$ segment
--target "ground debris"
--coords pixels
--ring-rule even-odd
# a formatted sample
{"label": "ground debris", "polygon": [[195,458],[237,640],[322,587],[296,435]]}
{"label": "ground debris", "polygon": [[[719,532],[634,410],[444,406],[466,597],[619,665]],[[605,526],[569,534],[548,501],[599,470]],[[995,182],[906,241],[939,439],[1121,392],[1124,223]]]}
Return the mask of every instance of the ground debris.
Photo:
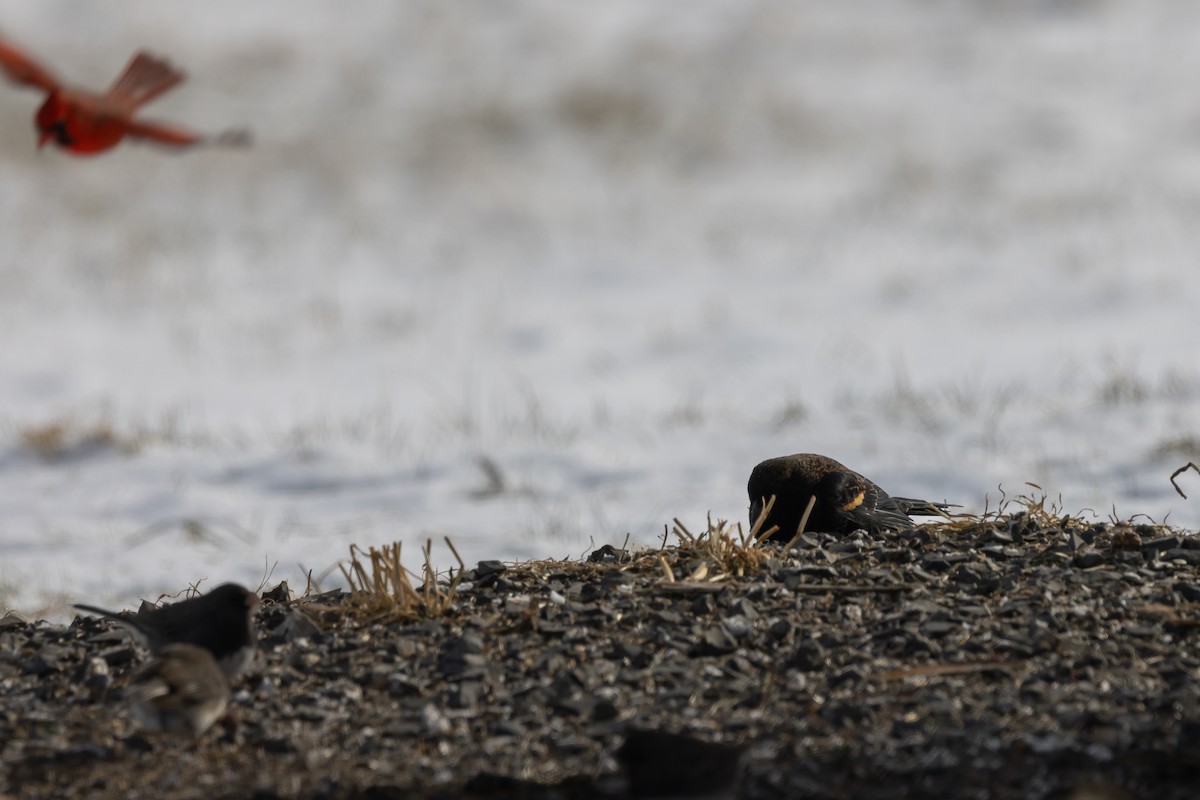
{"label": "ground debris", "polygon": [[0,796],[88,798],[624,797],[652,779],[655,756],[632,771],[627,738],[674,744],[674,733],[737,756],[731,798],[1086,798],[1098,786],[1120,798],[1191,798],[1200,782],[1200,549],[1195,535],[1153,526],[1103,525],[1031,513],[867,536],[806,533],[789,553],[770,543],[751,553],[689,533],[679,546],[643,551],[611,548],[592,560],[481,564],[467,573],[438,614],[422,619],[388,617],[340,592],[291,601],[284,591],[258,612],[263,651],[258,667],[238,682],[227,718],[196,743],[169,741],[135,730],[119,698],[139,659],[113,650],[86,621],[65,628],[5,619],[0,635]]}

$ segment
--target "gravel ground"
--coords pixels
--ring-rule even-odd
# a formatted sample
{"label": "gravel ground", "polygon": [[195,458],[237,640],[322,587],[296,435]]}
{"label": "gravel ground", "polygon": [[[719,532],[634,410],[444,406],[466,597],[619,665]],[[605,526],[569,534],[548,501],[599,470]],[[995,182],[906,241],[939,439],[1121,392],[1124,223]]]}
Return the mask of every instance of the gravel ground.
{"label": "gravel ground", "polygon": [[420,619],[399,610],[375,620],[361,593],[332,592],[291,600],[285,586],[266,592],[257,622],[263,639],[260,665],[237,683],[227,717],[196,742],[141,733],[133,727],[119,693],[144,656],[97,618],[78,618],[65,627],[7,617],[0,621],[0,796],[119,798],[597,797],[656,796],[774,798],[1191,798],[1200,777],[1200,538],[1164,527],[1085,523],[1031,506],[1027,511],[867,537],[806,535],[788,556],[776,545],[742,549],[714,531],[663,549],[628,553],[606,546],[584,561],[484,562],[463,574],[454,603],[437,617]]}

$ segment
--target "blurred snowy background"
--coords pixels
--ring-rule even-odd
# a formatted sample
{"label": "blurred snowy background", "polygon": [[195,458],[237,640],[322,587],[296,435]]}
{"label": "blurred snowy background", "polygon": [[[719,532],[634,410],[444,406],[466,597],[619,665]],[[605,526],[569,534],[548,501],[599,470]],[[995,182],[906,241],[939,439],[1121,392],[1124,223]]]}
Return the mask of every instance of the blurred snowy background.
{"label": "blurred snowy background", "polygon": [[325,573],[355,544],[403,541],[412,568],[428,536],[442,565],[454,563],[439,538],[448,534],[467,560],[578,556],[603,543],[655,542],[673,516],[698,529],[706,516],[743,520],[746,476],[759,459],[803,450],[831,454],[898,494],[959,502],[972,512],[1038,484],[1067,511],[1200,525],[1200,475],[1184,475],[1185,501],[1168,484],[1172,470],[1200,456],[1200,90],[1200,5],[1182,0],[740,2],[359,0],[347,6],[315,0],[166,4],[152,0],[0,0],[0,31],[80,86],[106,87],[139,47],[167,55],[190,79],[144,113],[211,132],[246,124],[256,135],[252,150],[175,153],[133,143],[91,160],[33,147],[38,93],[0,83],[0,606],[58,616],[72,600],[124,605],[202,579],[258,583],[266,571],[303,587],[302,569]]}

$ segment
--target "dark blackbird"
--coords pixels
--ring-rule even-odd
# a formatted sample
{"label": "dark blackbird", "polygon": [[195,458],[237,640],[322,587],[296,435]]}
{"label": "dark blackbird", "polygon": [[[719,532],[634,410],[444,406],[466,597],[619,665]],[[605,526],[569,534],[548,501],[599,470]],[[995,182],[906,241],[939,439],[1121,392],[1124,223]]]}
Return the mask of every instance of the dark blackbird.
{"label": "dark blackbird", "polygon": [[154,660],[136,676],[126,696],[133,716],[140,726],[148,731],[200,736],[224,713],[229,697],[229,683],[208,649],[194,645],[177,643],[164,646]]}
{"label": "dark blackbird", "polygon": [[759,531],[775,526],[779,529],[768,538],[787,543],[795,536],[805,509],[815,494],[816,500],[805,527],[808,532],[847,533],[860,529],[873,533],[889,530],[901,530],[913,526],[909,514],[943,516],[948,505],[891,496],[871,481],[831,458],[816,454],[796,454],[765,460],[753,469],[747,486],[750,502],[750,523],[752,527],[772,495],[776,498],[770,514]]}
{"label": "dark blackbird", "polygon": [[256,595],[240,585],[230,583],[218,586],[207,594],[163,606],[144,606],[137,612],[116,613],[85,604],[75,604],[75,608],[114,620],[131,631],[153,655],[158,655],[168,644],[181,643],[196,645],[208,649],[227,678],[232,679],[249,666],[255,656],[256,638],[252,618],[259,601]]}

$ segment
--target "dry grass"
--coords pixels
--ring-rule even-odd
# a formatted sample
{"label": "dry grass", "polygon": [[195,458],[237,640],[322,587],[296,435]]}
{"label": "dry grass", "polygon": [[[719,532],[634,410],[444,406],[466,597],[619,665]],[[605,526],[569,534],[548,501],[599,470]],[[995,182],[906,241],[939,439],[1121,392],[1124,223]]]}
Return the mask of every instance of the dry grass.
{"label": "dry grass", "polygon": [[[676,517],[673,521],[672,533],[678,541],[677,554],[687,559],[700,562],[684,580],[691,582],[705,582],[714,583],[761,571],[766,560],[778,554],[772,549],[763,548],[762,542],[775,531],[775,526],[762,532],[762,526],[774,502],[772,497],[748,533],[744,532],[740,523],[733,525],[724,520],[713,521],[711,515],[707,519],[707,529],[695,535]],[[674,581],[674,576],[665,559],[664,551],[660,550],[659,558],[669,583]]]}
{"label": "dry grass", "polygon": [[[677,517],[669,531],[664,527],[662,544],[657,548],[639,547],[631,549],[606,545],[598,549],[588,559],[534,560],[512,565],[514,569],[545,578],[548,574],[567,573],[582,580],[597,580],[611,570],[643,574],[656,573],[662,576],[662,583],[694,587],[698,584],[714,585],[768,569],[768,561],[779,557],[779,551],[772,547],[762,547],[762,541],[776,531],[775,527],[763,531],[762,526],[772,507],[769,503],[748,533],[739,524],[734,525],[724,520],[714,521],[709,515],[705,530],[695,534]],[[669,546],[667,542],[672,534],[677,540],[676,546]]]}
{"label": "dry grass", "polygon": [[60,419],[46,424],[24,428],[18,433],[23,446],[45,460],[56,460],[87,455],[107,450],[115,450],[125,453],[136,452],[139,446],[135,440],[121,440],[107,422],[98,422],[88,426],[72,425]]}
{"label": "dry grass", "polygon": [[[350,548],[350,563],[339,566],[351,589],[346,608],[356,619],[373,622],[388,622],[442,617],[452,608],[457,588],[463,578],[465,565],[450,540],[445,538],[446,544],[458,562],[459,568],[445,585],[439,583],[438,574],[432,563],[432,542],[428,539],[423,550],[423,562],[420,576],[404,567],[401,558],[402,542],[364,549],[354,544]],[[409,575],[422,581],[415,587]]]}
{"label": "dry grass", "polygon": [[1170,480],[1176,491],[1186,500],[1187,496],[1182,490],[1176,481],[1177,477],[1186,471],[1190,469],[1194,470],[1198,473],[1200,473],[1200,467],[1194,462],[1189,462],[1172,473]]}
{"label": "dry grass", "polygon": [[[1061,497],[1051,501],[1048,494],[1039,485],[1028,482],[1024,484],[1035,492],[1021,493],[1011,497],[1000,487],[1000,501],[995,509],[990,508],[990,497],[985,499],[985,509],[978,518],[964,517],[958,522],[967,526],[983,523],[1008,523],[1021,514],[1041,525],[1048,526],[1056,525],[1066,528],[1073,523],[1080,527],[1088,525],[1082,519],[1063,512]],[[1014,505],[1020,507],[1015,511],[1011,510]]]}
{"label": "dry grass", "polygon": [[[1057,528],[1065,532],[1083,532],[1096,529],[1097,520],[1084,518],[1085,512],[1096,513],[1087,508],[1074,513],[1064,512],[1061,498],[1051,500],[1046,492],[1036,484],[1026,482],[1035,491],[1009,496],[1000,488],[1001,500],[996,508],[990,508],[986,500],[984,512],[980,516],[956,515],[952,521],[924,527],[937,533],[962,534],[976,531],[982,527],[1004,527],[1015,532],[1022,532],[1030,526],[1037,528]],[[1110,548],[1116,550],[1134,550],[1140,548],[1142,537],[1147,535],[1164,536],[1176,533],[1166,522],[1157,522],[1147,517],[1138,522],[1139,514],[1127,519],[1120,518],[1114,510],[1108,517],[1107,523],[1091,542],[1093,546]],[[1190,467],[1186,466],[1175,472],[1176,476]]]}
{"label": "dry grass", "polygon": [[[793,539],[783,548],[763,544],[778,528],[764,526],[774,503],[772,496],[748,531],[740,525],[707,517],[705,530],[693,532],[677,517],[658,548],[600,548],[608,556],[601,559],[534,560],[509,567],[543,577],[551,573],[568,573],[583,579],[595,579],[612,569],[645,574],[661,574],[660,586],[683,590],[716,590],[719,585],[773,568],[799,544],[813,506],[809,504]],[[422,548],[423,562],[419,575],[403,567],[400,543],[365,549],[352,545],[350,562],[340,567],[352,591],[347,608],[357,621],[383,622],[443,617],[453,612],[455,594],[466,568],[448,538],[445,542],[458,561],[460,570],[441,580],[432,565],[430,541]],[[1054,526],[1064,531],[1083,531],[1095,524],[1061,510],[1061,500],[1053,500],[1036,484],[1028,483],[1032,490],[1010,496],[1002,490],[1000,504],[978,516],[959,514],[943,522],[920,526],[935,536],[955,536],[976,532],[982,527],[1045,528]],[[1121,549],[1140,546],[1140,536],[1130,535],[1148,527],[1115,520],[1095,543]],[[667,545],[671,535],[677,540],[674,546]]]}

